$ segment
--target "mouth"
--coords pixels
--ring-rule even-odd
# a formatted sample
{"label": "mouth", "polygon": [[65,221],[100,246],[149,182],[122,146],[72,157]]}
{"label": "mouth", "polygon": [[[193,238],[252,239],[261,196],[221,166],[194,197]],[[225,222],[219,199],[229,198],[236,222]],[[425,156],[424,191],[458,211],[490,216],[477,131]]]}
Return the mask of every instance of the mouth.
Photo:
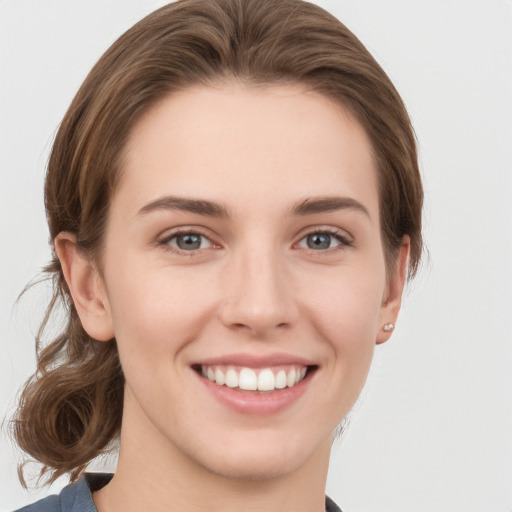
{"label": "mouth", "polygon": [[314,388],[315,375],[320,367],[310,360],[290,354],[278,353],[259,355],[238,353],[201,360],[192,364],[191,368],[206,391],[219,404],[238,414],[251,416],[283,413],[295,403],[300,402],[300,398],[307,393],[307,389]]}
{"label": "mouth", "polygon": [[216,385],[236,391],[257,395],[273,393],[293,388],[305,379],[311,376],[317,369],[317,365],[282,365],[263,368],[255,368],[227,365],[212,364],[212,365],[203,364],[192,365],[192,369],[203,378]]}
{"label": "mouth", "polygon": [[293,388],[313,374],[317,370],[317,365],[310,365],[290,364],[257,368],[230,365],[214,364],[197,364],[192,367],[201,377],[218,386],[228,388],[234,391],[256,394],[265,394],[272,393]]}

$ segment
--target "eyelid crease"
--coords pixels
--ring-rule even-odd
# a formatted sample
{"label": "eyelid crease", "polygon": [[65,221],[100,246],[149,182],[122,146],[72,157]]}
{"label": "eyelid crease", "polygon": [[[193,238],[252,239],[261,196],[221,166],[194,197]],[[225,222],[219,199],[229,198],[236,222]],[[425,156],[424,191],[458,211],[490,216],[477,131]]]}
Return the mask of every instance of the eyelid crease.
{"label": "eyelid crease", "polygon": [[313,225],[302,229],[299,235],[301,239],[311,234],[327,234],[341,239],[348,244],[354,244],[354,237],[351,233],[344,229],[332,226]]}
{"label": "eyelid crease", "polygon": [[199,235],[203,236],[207,238],[213,242],[213,238],[210,230],[201,226],[195,225],[183,225],[181,226],[177,226],[163,230],[156,238],[157,242],[163,241],[171,238],[174,236],[188,234]]}

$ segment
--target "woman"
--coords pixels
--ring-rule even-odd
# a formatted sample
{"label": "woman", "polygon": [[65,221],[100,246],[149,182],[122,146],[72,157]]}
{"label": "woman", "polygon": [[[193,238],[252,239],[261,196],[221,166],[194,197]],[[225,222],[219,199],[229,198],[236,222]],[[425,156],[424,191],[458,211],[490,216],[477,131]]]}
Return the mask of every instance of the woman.
{"label": "woman", "polygon": [[[352,33],[321,8],[301,1],[182,0],[154,12],[125,33],[96,64],[72,103],[57,134],[48,167],[45,198],[55,257],[47,269],[54,277],[57,290],[49,312],[62,298],[69,311],[67,326],[39,355],[38,372],[24,389],[15,423],[18,445],[42,464],[50,482],[68,471],[75,482],[61,493],[21,510],[81,510],[107,512],[122,510],[215,509],[282,510],[338,510],[323,496],[333,432],[352,407],[365,382],[375,344],[387,341],[394,329],[406,276],[414,274],[420,259],[422,193],[413,134],[405,108],[389,79]],[[116,475],[82,475],[88,463],[120,436]]]}

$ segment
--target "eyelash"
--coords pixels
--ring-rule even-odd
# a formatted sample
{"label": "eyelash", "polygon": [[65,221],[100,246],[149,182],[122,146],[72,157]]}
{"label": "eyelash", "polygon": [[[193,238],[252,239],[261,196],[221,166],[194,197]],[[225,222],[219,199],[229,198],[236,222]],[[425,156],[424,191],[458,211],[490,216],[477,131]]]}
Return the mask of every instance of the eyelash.
{"label": "eyelash", "polygon": [[[170,245],[170,241],[181,235],[192,235],[206,238],[214,247],[217,245],[209,236],[199,230],[195,229],[185,228],[173,232],[157,240],[157,244],[165,250],[177,255],[192,257],[197,256],[199,249],[192,250],[188,251],[180,249]],[[331,248],[317,250],[309,248],[304,248],[309,252],[316,255],[324,255],[331,254],[336,251],[343,250],[354,246],[354,242],[348,237],[341,234],[338,230],[331,228],[317,228],[312,231],[305,234],[300,238],[299,243],[306,239],[309,236],[317,234],[327,235],[332,237],[339,242],[339,245]]]}

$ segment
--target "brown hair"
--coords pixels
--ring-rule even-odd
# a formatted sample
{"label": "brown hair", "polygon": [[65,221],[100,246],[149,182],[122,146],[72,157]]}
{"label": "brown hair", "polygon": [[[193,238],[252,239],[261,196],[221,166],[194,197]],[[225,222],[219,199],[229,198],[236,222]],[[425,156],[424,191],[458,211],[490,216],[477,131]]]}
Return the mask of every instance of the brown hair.
{"label": "brown hair", "polygon": [[[357,38],[338,20],[318,6],[299,0],[182,0],[157,10],[136,24],[114,43],[92,69],[66,113],[56,137],[49,162],[45,188],[45,202],[52,241],[62,230],[75,233],[79,246],[88,257],[99,259],[111,195],[119,178],[121,154],[131,129],[141,114],[165,96],[188,86],[233,78],[252,84],[300,83],[348,107],[365,128],[372,142],[378,169],[382,236],[385,255],[389,265],[405,234],[411,238],[410,277],[416,272],[422,250],[421,229],[422,187],[418,169],[415,139],[405,107],[388,77]],[[119,433],[122,413],[124,379],[118,356],[115,340],[105,343],[91,339],[82,327],[64,279],[59,261],[55,255],[46,270],[54,282],[54,294],[38,336],[38,361],[36,374],[25,384],[13,428],[16,440],[22,449],[44,465],[40,474],[50,473],[49,482],[69,471],[75,480],[92,459],[106,450]],[[53,309],[61,302],[67,309],[67,324],[61,334],[44,347],[40,341]]]}

